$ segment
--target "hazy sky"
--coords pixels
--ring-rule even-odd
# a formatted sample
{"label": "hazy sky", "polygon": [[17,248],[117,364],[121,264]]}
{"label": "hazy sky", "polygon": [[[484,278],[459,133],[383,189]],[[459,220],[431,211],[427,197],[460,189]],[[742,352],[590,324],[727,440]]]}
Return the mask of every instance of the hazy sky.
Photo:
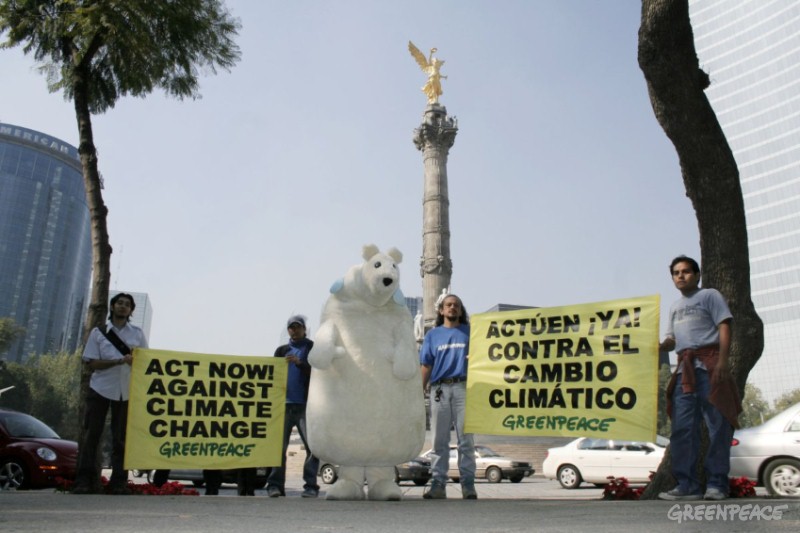
{"label": "hazy sky", "polygon": [[[155,348],[223,354],[271,355],[285,333],[285,319],[294,312],[308,315],[312,338],[331,284],[361,259],[361,245],[395,246],[404,253],[401,287],[407,296],[421,295],[423,162],[411,139],[427,103],[421,88],[426,78],[406,49],[410,39],[423,51],[437,46],[446,76],[441,102],[460,127],[448,161],[453,292],[461,295],[470,313],[482,312],[499,302],[547,307],[661,294],[663,315],[677,295],[668,275],[669,260],[680,252],[700,257],[696,219],[684,189],[675,150],[655,120],[636,58],[640,8],[639,0],[406,1],[402,2],[297,0],[293,1],[227,1],[242,26],[238,39],[243,58],[232,71],[201,79],[202,100],[181,102],[156,93],[144,99],[127,98],[93,120],[113,248],[111,289],[149,293],[154,311],[150,345]],[[0,121],[37,130],[77,145],[77,128],[72,104],[49,92],[32,59],[17,49],[0,51]]]}

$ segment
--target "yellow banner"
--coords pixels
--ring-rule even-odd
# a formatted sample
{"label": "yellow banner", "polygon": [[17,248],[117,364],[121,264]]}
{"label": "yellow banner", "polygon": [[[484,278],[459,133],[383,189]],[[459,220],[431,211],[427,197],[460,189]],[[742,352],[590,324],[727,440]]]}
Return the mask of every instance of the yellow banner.
{"label": "yellow banner", "polygon": [[655,440],[657,420],[658,343],[660,297],[654,296],[570,306],[478,314],[471,316],[471,328],[465,423],[465,432],[496,435],[593,437],[648,441]]}
{"label": "yellow banner", "polygon": [[198,354],[136,348],[134,355],[131,377],[124,465],[126,469],[222,469],[275,466],[281,464],[285,409],[287,366],[284,358]]}

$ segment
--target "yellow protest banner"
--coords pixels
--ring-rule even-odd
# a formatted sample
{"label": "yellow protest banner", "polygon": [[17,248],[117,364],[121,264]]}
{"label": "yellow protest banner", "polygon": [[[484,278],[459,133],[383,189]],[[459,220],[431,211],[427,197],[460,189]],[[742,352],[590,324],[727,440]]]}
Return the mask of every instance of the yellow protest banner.
{"label": "yellow protest banner", "polygon": [[124,465],[126,469],[223,469],[274,466],[281,464],[284,423],[287,367],[284,358],[214,355],[136,348],[134,354],[131,376]]}
{"label": "yellow protest banner", "polygon": [[487,313],[471,316],[471,326],[465,423],[465,432],[497,435],[593,437],[651,441],[655,439],[657,419],[658,343],[660,297],[654,296],[570,306]]}

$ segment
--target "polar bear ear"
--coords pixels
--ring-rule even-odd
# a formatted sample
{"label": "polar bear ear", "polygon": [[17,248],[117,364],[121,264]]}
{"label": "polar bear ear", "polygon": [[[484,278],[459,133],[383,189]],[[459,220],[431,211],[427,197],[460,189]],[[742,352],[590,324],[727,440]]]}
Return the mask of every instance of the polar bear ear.
{"label": "polar bear ear", "polygon": [[344,280],[345,279],[341,278],[335,281],[332,285],[329,290],[331,294],[334,294],[340,291],[344,286]]}
{"label": "polar bear ear", "polygon": [[396,304],[400,305],[404,305],[406,304],[405,300],[405,296],[399,288],[394,292],[393,299]]}
{"label": "polar bear ear", "polygon": [[374,244],[368,244],[363,246],[362,251],[362,257],[365,261],[369,259],[379,252],[379,248]]}
{"label": "polar bear ear", "polygon": [[403,258],[403,254],[397,248],[393,247],[387,251],[387,255],[388,255],[398,264],[402,262]]}

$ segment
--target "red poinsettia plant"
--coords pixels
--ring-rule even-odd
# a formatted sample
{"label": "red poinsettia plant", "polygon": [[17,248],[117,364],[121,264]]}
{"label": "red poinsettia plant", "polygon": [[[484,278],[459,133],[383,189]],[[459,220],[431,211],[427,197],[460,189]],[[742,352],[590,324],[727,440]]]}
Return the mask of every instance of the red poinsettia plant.
{"label": "red poinsettia plant", "polygon": [[[135,484],[128,480],[127,487],[131,494],[150,495],[177,495],[198,496],[199,492],[192,488],[186,488],[179,482],[169,482],[159,487],[149,483],[141,484]],[[56,491],[69,493],[74,485],[74,481],[60,477],[56,477]],[[108,492],[109,479],[103,476],[101,482],[106,492]]]}
{"label": "red poinsettia plant", "polygon": [[729,478],[729,498],[738,498],[753,497],[756,495],[755,490],[756,483],[745,477],[741,477],[737,478]]}
{"label": "red poinsettia plant", "polygon": [[631,487],[628,480],[624,477],[616,478],[613,476],[608,476],[609,482],[605,485],[602,500],[639,500],[646,486],[634,488]]}
{"label": "red poinsettia plant", "polygon": [[[616,478],[609,475],[609,483],[605,485],[602,499],[607,500],[639,500],[647,485],[635,488],[630,487],[628,480],[624,477]],[[755,490],[756,483],[745,477],[729,478],[729,498],[738,498],[753,497],[756,495]],[[650,478],[651,482],[655,473],[651,471]]]}

